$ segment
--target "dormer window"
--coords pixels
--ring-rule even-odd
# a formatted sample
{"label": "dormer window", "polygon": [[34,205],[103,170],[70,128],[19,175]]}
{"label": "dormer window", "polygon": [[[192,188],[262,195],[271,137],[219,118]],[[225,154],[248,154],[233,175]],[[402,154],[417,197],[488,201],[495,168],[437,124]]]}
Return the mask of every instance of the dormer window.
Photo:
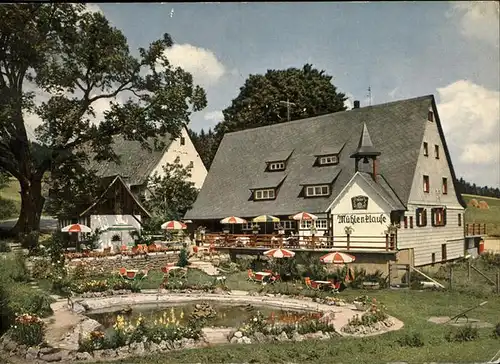
{"label": "dormer window", "polygon": [[285,162],[283,161],[279,162],[273,162],[268,164],[268,170],[271,171],[280,171],[285,170]]}
{"label": "dormer window", "polygon": [[255,190],[254,193],[254,200],[270,200],[275,198],[275,189],[262,189],[260,190]]}
{"label": "dormer window", "polygon": [[305,196],[308,197],[329,196],[330,194],[330,186],[328,185],[318,185],[316,186],[306,186],[305,191]]}
{"label": "dormer window", "polygon": [[333,165],[338,164],[339,160],[338,159],[338,155],[330,155],[328,156],[322,156],[318,157],[318,164],[322,166],[325,165]]}

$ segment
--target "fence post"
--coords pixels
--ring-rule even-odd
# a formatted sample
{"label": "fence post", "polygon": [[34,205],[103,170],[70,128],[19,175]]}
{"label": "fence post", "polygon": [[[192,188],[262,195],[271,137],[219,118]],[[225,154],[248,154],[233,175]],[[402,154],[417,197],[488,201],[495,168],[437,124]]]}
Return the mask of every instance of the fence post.
{"label": "fence post", "polygon": [[499,294],[500,294],[500,269],[498,272],[497,270],[496,279],[496,293]]}
{"label": "fence post", "polygon": [[388,277],[389,283],[388,281],[389,285],[389,289],[392,285],[392,264],[391,262],[387,263],[389,264],[389,273]]}
{"label": "fence post", "polygon": [[347,234],[347,249],[349,252],[350,248],[350,234]]}
{"label": "fence post", "polygon": [[467,275],[468,281],[470,281],[471,277],[471,263],[469,259],[468,262],[468,277]]}
{"label": "fence post", "polygon": [[452,284],[453,278],[453,266],[450,265],[449,278],[449,286],[450,292],[453,288],[453,282]]}
{"label": "fence post", "polygon": [[386,249],[384,250],[388,251],[389,249],[389,235],[387,234],[385,235]]}

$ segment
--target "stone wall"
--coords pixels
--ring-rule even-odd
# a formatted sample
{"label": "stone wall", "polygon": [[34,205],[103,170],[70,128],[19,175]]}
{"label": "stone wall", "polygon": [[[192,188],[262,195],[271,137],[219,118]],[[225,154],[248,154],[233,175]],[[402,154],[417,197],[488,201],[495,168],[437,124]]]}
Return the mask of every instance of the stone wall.
{"label": "stone wall", "polygon": [[67,263],[70,268],[74,268],[79,264],[84,263],[87,269],[92,270],[98,270],[101,272],[113,272],[123,267],[129,269],[151,269],[158,270],[168,264],[177,263],[179,256],[179,251],[167,251],[169,252],[153,253],[149,253],[145,255],[130,256],[120,255],[106,257],[73,259],[67,262]]}

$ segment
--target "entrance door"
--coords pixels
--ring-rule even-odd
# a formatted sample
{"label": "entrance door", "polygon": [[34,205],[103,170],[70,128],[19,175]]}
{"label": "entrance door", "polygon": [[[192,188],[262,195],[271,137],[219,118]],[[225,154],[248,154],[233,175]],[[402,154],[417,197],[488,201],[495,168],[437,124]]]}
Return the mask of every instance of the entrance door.
{"label": "entrance door", "polygon": [[442,254],[441,252],[442,256],[442,261],[446,261],[447,259],[447,253],[446,244],[442,244],[441,248]]}

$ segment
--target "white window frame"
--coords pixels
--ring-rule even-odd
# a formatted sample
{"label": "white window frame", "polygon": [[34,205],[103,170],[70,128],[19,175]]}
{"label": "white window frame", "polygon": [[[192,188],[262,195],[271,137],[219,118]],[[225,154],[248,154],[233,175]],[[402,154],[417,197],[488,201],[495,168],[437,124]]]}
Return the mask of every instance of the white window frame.
{"label": "white window frame", "polygon": [[258,190],[255,190],[254,193],[254,199],[257,200],[267,200],[274,199],[276,195],[275,193],[275,189],[262,189]]}
{"label": "white window frame", "polygon": [[300,229],[310,229],[312,225],[312,220],[301,220],[300,223]]}
{"label": "white window frame", "polygon": [[[427,175],[423,175],[423,180],[422,178],[423,186],[423,192],[426,193],[430,193],[430,177]],[[426,184],[426,180],[427,178],[427,182]]]}
{"label": "white window frame", "polygon": [[[432,213],[434,214],[433,221],[434,219],[434,225],[435,227],[439,227],[446,226],[446,224],[444,220],[444,217],[446,212],[444,208],[435,208]],[[438,224],[437,217],[439,216],[441,218],[439,223]]]}
{"label": "white window frame", "polygon": [[316,185],[312,186],[306,186],[306,194],[305,192],[306,197],[324,196],[328,196],[330,193],[330,186],[328,185]]}
{"label": "white window frame", "polygon": [[338,156],[336,155],[330,155],[328,156],[321,156],[319,159],[319,164],[322,165],[329,165],[338,164]]}
{"label": "white window frame", "polygon": [[285,229],[283,230],[294,230],[295,228],[295,221],[290,220],[286,220],[278,223],[274,223],[274,229],[277,230],[280,225]]}
{"label": "white window frame", "polygon": [[275,162],[269,163],[269,170],[271,171],[275,171],[284,170],[285,168],[285,162],[283,161],[281,162]]}
{"label": "white window frame", "polygon": [[242,224],[242,230],[253,230],[253,224],[252,222],[249,222]]}
{"label": "white window frame", "polygon": [[328,226],[328,220],[326,219],[318,219],[316,220],[315,221],[315,225],[316,229],[321,230],[327,230]]}

